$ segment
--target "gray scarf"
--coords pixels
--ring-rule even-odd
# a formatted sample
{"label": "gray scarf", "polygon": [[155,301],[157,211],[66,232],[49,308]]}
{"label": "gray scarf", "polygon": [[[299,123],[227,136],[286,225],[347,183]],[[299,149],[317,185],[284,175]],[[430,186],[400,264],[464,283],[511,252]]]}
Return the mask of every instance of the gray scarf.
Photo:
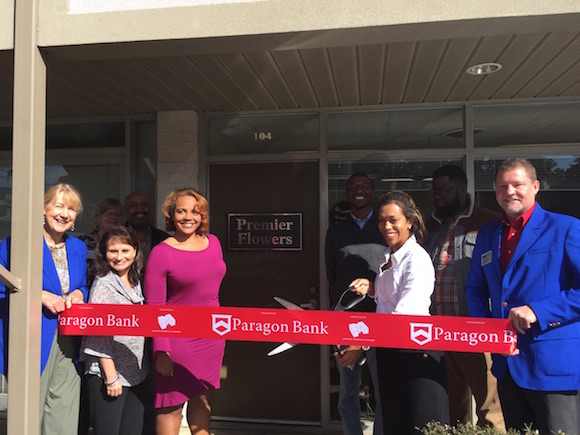
{"label": "gray scarf", "polygon": [[117,273],[112,271],[103,277],[99,277],[99,279],[106,283],[119,294],[125,298],[133,304],[141,304],[145,301],[142,292],[140,282],[131,290],[127,289],[120,277]]}

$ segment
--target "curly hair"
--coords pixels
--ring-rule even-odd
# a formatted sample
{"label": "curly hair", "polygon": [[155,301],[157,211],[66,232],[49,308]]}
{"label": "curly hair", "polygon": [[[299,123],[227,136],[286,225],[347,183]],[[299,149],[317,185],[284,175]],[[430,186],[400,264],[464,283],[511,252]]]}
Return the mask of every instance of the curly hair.
{"label": "curly hair", "polygon": [[129,281],[132,286],[136,286],[139,282],[143,263],[143,257],[142,252],[138,238],[133,229],[121,226],[113,227],[113,228],[104,234],[99,243],[95,258],[95,263],[96,271],[98,276],[105,276],[112,270],[106,258],[107,249],[110,241],[114,241],[132,246],[135,249],[136,253],[133,263],[130,267],[128,275]]}
{"label": "curly hair", "polygon": [[413,200],[410,195],[405,192],[398,190],[393,190],[382,196],[379,201],[379,208],[388,204],[394,203],[400,207],[403,214],[407,220],[413,222],[410,230],[411,234],[415,235],[420,242],[424,237],[426,230],[422,216],[420,211]]}
{"label": "curly hair", "polygon": [[169,193],[164,202],[162,208],[163,213],[166,218],[166,222],[165,229],[168,231],[175,231],[176,227],[173,218],[176,206],[176,202],[179,197],[188,196],[192,197],[197,201],[194,207],[194,211],[198,212],[201,216],[201,223],[196,232],[199,235],[206,235],[209,227],[209,220],[208,209],[209,207],[207,199],[197,191],[192,188],[184,188],[182,189],[175,190]]}
{"label": "curly hair", "polygon": [[105,213],[110,210],[116,210],[120,212],[123,217],[123,207],[120,201],[116,199],[112,198],[106,198],[95,205],[90,218],[90,223],[92,231],[97,231],[99,218]]}

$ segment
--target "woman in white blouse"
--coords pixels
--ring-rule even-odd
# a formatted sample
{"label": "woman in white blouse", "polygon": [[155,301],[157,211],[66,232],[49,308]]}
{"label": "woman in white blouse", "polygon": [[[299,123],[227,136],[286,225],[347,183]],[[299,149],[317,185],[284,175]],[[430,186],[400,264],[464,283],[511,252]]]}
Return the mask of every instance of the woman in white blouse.
{"label": "woman in white blouse", "polygon": [[[380,199],[378,211],[379,228],[389,247],[374,283],[364,278],[357,279],[350,284],[356,293],[373,297],[377,304],[377,313],[428,316],[435,276],[432,262],[428,254],[417,240],[422,238],[425,230],[423,220],[419,211],[411,197],[403,191],[391,191]],[[400,434],[416,433],[431,420],[449,423],[449,413],[446,386],[446,374],[443,356],[443,352],[388,349],[377,349],[377,363],[385,433]]]}

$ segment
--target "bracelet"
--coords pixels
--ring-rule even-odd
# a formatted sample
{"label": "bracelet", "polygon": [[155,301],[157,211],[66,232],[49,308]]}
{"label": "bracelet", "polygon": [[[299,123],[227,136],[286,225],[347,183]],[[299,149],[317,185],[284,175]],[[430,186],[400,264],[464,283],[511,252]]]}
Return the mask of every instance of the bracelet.
{"label": "bracelet", "polygon": [[119,378],[119,373],[117,372],[115,377],[110,381],[109,382],[105,380],[104,383],[106,387],[112,386]]}

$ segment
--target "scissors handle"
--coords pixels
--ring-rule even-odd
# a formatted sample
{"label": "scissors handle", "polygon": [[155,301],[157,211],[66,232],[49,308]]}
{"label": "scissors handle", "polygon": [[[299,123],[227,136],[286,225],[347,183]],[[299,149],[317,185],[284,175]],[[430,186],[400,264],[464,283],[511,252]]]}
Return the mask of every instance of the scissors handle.
{"label": "scissors handle", "polygon": [[353,286],[350,286],[342,293],[334,309],[336,311],[347,311],[351,309],[359,303],[364,299],[365,299],[366,295],[358,295],[345,305],[343,305],[343,300],[347,294],[352,293]]}
{"label": "scissors handle", "polygon": [[[338,358],[343,355],[344,350],[348,348],[348,346],[344,345],[335,345],[336,353],[340,355],[336,357]],[[362,366],[366,363],[367,359],[364,351],[363,353],[357,362],[357,365]]]}

